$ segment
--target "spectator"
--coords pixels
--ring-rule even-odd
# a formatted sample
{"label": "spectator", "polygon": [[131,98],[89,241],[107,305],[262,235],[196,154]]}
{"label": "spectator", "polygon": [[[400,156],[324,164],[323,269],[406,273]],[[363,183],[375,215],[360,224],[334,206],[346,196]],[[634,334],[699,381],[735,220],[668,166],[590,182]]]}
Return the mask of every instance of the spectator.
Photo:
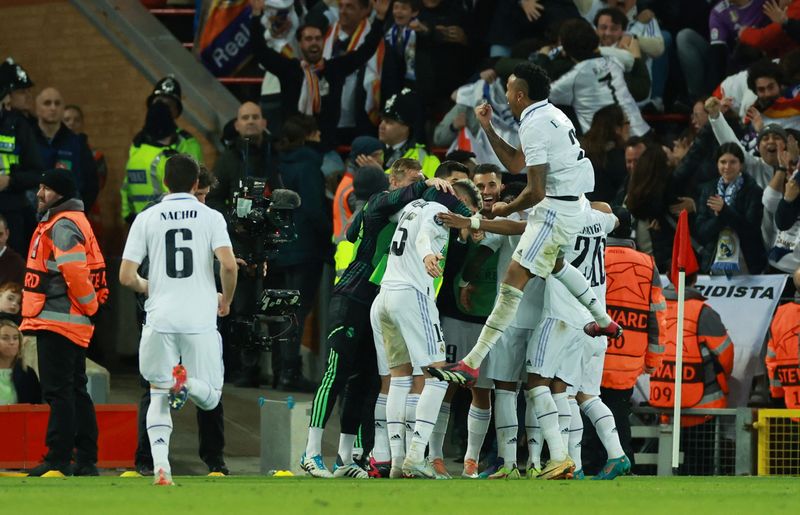
{"label": "spectator", "polygon": [[306,316],[312,311],[322,276],[323,265],[332,261],[332,229],[331,210],[326,201],[324,178],[321,172],[322,156],[314,147],[320,143],[320,133],[313,118],[306,115],[299,115],[286,120],[278,147],[281,153],[279,166],[285,187],[298,193],[302,200],[301,206],[294,210],[294,222],[297,234],[295,241],[284,244],[276,258],[271,263],[271,274],[283,277],[283,288],[300,290],[301,306],[297,316],[299,324],[297,334],[281,345],[280,352],[281,367],[278,389],[309,392],[314,391],[316,385],[302,376],[300,349]]}
{"label": "spectator", "polygon": [[[800,173],[796,170],[789,176],[783,166],[776,168],[774,177],[764,192],[763,202],[766,211],[774,211],[774,219],[778,232],[775,243],[768,255],[770,267],[780,273],[791,273],[800,267],[800,198]],[[781,195],[781,185],[783,190]]]}
{"label": "spectator", "polygon": [[625,204],[636,221],[636,240],[637,248],[652,254],[659,269],[665,270],[669,269],[676,222],[676,218],[670,211],[670,206],[678,201],[677,185],[667,162],[667,155],[660,145],[649,145],[641,155],[629,179]]}
{"label": "spectator", "polygon": [[15,323],[7,320],[0,319],[0,406],[15,404],[41,404],[41,388],[35,371],[22,362],[21,356],[22,340],[22,334]]}
{"label": "spectator", "polygon": [[519,2],[511,0],[500,0],[496,5],[487,37],[490,47],[490,57],[507,57],[512,55],[512,47],[519,42],[533,38],[533,47],[538,48],[557,38],[555,33],[563,21],[579,17],[580,13],[573,1],[555,0],[526,0]]}
{"label": "spectator", "polygon": [[778,24],[783,32],[793,40],[795,44],[800,43],[800,21],[797,17],[793,18],[789,17],[786,9],[781,8],[781,4],[774,1],[767,1],[764,6],[764,12],[774,24]]}
{"label": "spectator", "polygon": [[708,114],[705,110],[704,104],[708,97],[701,97],[695,101],[692,107],[692,112],[690,118],[692,127],[697,134],[701,129],[707,125],[708,121]]}
{"label": "spectator", "polygon": [[22,66],[14,62],[13,58],[8,57],[5,62],[8,67],[12,70],[12,85],[8,104],[8,108],[16,111],[23,115],[32,125],[35,119],[34,114],[35,106],[34,106],[32,90],[34,84],[30,79],[27,73]]}
{"label": "spectator", "polygon": [[[39,172],[43,169],[32,127],[19,111],[0,108],[0,136],[10,144],[0,146],[0,215],[4,216],[10,233],[8,245],[21,255],[27,255],[30,236],[35,226],[35,214],[26,196],[26,190],[36,187]],[[18,79],[15,65],[4,62],[0,66],[0,95],[5,106]]]}
{"label": "spectator", "polygon": [[[760,158],[749,152],[745,152],[739,140],[724,117],[720,116],[721,108],[721,101],[715,97],[710,97],[706,102],[705,107],[709,115],[709,123],[719,144],[733,142],[740,146],[744,153],[744,167],[749,175],[761,189],[766,188],[773,175],[774,168],[779,166],[778,155],[786,149],[787,135],[785,130],[777,124],[771,124],[764,127],[758,134],[756,145]],[[772,217],[768,212],[762,218],[761,232],[763,241],[767,247],[771,247],[775,237],[775,229]]]}
{"label": "spectator", "polygon": [[647,62],[643,55],[638,39],[625,33],[629,23],[628,17],[617,9],[608,7],[598,11],[594,18],[594,23],[597,34],[600,39],[600,54],[607,57],[614,57],[619,61],[623,68],[627,85],[635,101],[645,101],[650,95],[652,83]]}
{"label": "spectator", "polygon": [[80,137],[63,124],[64,104],[60,93],[56,88],[48,87],[40,92],[36,99],[36,112],[38,120],[38,124],[34,129],[42,161],[46,169],[59,168],[65,168],[73,174],[87,213],[91,210],[98,196],[99,186],[97,170],[93,156],[86,139]]}
{"label": "spectator", "polygon": [[[417,30],[421,30],[421,26],[417,20],[421,5],[421,0],[395,0],[392,5],[392,11],[393,23],[386,32],[384,36],[384,42],[386,49],[382,70],[381,85],[381,98],[388,98],[406,88],[415,89],[416,81],[416,62]],[[412,28],[412,24],[416,29]]]}
{"label": "spectator", "polygon": [[764,247],[759,231],[761,224],[763,209],[761,201],[763,191],[751,176],[743,172],[745,160],[741,147],[735,143],[726,143],[721,145],[716,154],[717,163],[720,176],[719,180],[709,182],[702,188],[698,201],[698,211],[694,226],[694,235],[703,246],[700,256],[700,271],[706,273],[731,275],[738,274],[762,274],[766,261]]}
{"label": "spectator", "polygon": [[577,63],[571,70],[552,83],[550,97],[552,103],[562,105],[573,105],[583,133],[589,130],[594,113],[606,105],[619,104],[631,123],[631,134],[641,137],[650,131],[626,85],[621,67],[615,59],[601,56],[598,49],[599,38],[589,23],[581,19],[565,21],[560,32],[560,39],[564,52]]}
{"label": "spectator", "polygon": [[[379,109],[379,99],[372,88],[381,86],[381,60],[378,56],[385,56],[384,49],[380,44],[376,53],[374,49],[368,61],[359,65],[358,69],[349,74],[344,82],[341,93],[340,112],[336,130],[336,144],[348,144],[358,134],[374,133]],[[327,61],[353,52],[366,43],[368,35],[373,28],[368,20],[372,11],[371,0],[338,0],[338,9],[329,8],[325,13],[326,17],[335,19],[325,34],[325,40],[323,45],[322,58]],[[376,123],[371,123],[370,114],[375,119]],[[326,2],[319,2],[319,6],[326,6]],[[381,31],[382,27],[374,29]]]}
{"label": "spectator", "polygon": [[304,25],[297,29],[301,58],[291,58],[281,54],[266,45],[259,18],[264,10],[263,2],[253,0],[252,5],[251,28],[253,51],[258,62],[268,71],[276,75],[280,82],[285,116],[297,113],[317,116],[322,136],[322,148],[326,151],[333,148],[341,112],[342,92],[348,76],[365,64],[375,52],[382,37],[381,27],[388,8],[388,0],[379,0],[376,4],[376,16],[364,41],[355,51],[327,59],[323,57],[323,32],[319,27]]}
{"label": "spectator", "polygon": [[[771,398],[776,399],[783,399],[782,404],[789,409],[800,409],[800,383],[796,379],[796,375],[800,369],[800,294],[795,293],[794,302],[789,302],[778,307],[769,330],[766,357],[765,361],[769,380]],[[795,290],[800,293],[800,267],[793,274]]]}
{"label": "spectator", "polygon": [[100,151],[91,147],[88,142],[88,137],[84,131],[84,114],[82,110],[78,105],[73,104],[69,104],[64,107],[63,123],[73,132],[85,140],[91,151],[96,167],[97,171],[99,191],[102,191],[106,181],[108,172],[107,165],[104,154]]}
{"label": "spectator", "polygon": [[469,39],[466,32],[468,24],[466,12],[456,0],[422,0],[422,6],[417,21],[410,26],[417,34],[416,69],[417,86],[421,104],[425,107],[426,118],[440,110],[440,104],[444,103],[451,92],[466,82],[474,62],[469,50]]}
{"label": "spectator", "polygon": [[10,233],[10,229],[4,216],[0,213],[0,285],[8,282],[23,283],[25,272],[25,263],[21,255],[8,245]]}
{"label": "spectator", "polygon": [[581,140],[581,146],[585,151],[588,158],[592,161],[595,177],[595,191],[587,196],[591,201],[613,202],[619,191],[622,187],[626,177],[625,154],[625,143],[628,139],[630,128],[630,122],[619,105],[613,104],[602,108],[594,114],[591,127]]}
{"label": "spectator", "polygon": [[785,128],[797,128],[800,124],[800,117],[796,115],[769,117],[772,113],[768,111],[783,94],[786,85],[781,65],[768,60],[763,60],[755,63],[748,68],[747,75],[747,86],[756,96],[756,101],[752,106],[747,108],[746,113],[751,122],[753,134],[757,134],[766,124],[775,123]]}
{"label": "spectator", "polygon": [[[692,273],[687,279],[683,333],[683,381],[681,387],[681,407],[703,409],[727,408],[728,387],[734,362],[734,346],[718,313],[706,303],[706,299],[694,287],[697,275]],[[674,388],[678,313],[678,292],[670,285],[663,291],[667,306],[666,319],[667,331],[664,340],[664,353],[661,364],[650,376],[650,405],[668,410],[674,407],[675,395],[671,393]],[[714,475],[713,454],[705,451],[715,446],[713,427],[717,420],[710,416],[683,416],[681,417],[682,439],[685,455],[681,470],[683,475]]]}
{"label": "spectator", "polygon": [[[71,174],[66,169],[45,171],[40,177],[40,188],[37,195],[39,212],[42,216],[34,237],[40,242],[28,255],[27,268],[33,273],[50,275],[50,285],[44,292],[27,288],[23,300],[21,331],[35,333],[43,398],[51,407],[45,444],[49,449],[41,464],[28,471],[30,476],[40,476],[54,469],[65,475],[97,475],[97,425],[92,401],[86,389],[85,355],[94,329],[92,318],[109,295],[104,274],[96,274],[92,271],[105,269],[105,262],[83,211],[82,202],[76,198],[78,193]],[[57,271],[51,271],[48,263],[55,261]],[[75,466],[70,466],[74,450]]]}
{"label": "spectator", "polygon": [[740,43],[759,49],[770,57],[779,57],[798,47],[798,43],[783,30],[783,26],[790,19],[800,19],[800,0],[790,0],[787,7],[787,0],[769,0],[763,4],[763,13],[773,22],[761,27],[744,25],[739,34]]}
{"label": "spectator", "polygon": [[422,166],[422,171],[426,178],[432,178],[440,163],[439,159],[427,151],[424,145],[419,142],[422,130],[419,121],[419,103],[418,96],[412,90],[404,89],[400,93],[389,98],[385,104],[379,129],[379,139],[385,146],[383,168],[389,169],[398,158],[407,158],[419,161]]}
{"label": "spectator", "polygon": [[10,320],[17,324],[21,323],[21,317],[20,313],[21,309],[22,291],[21,283],[11,282],[0,283],[0,318]]}
{"label": "spectator", "polygon": [[[172,75],[168,75],[160,80],[155,86],[153,91],[148,97],[146,103],[148,109],[155,103],[163,102],[169,107],[169,111],[176,124],[183,110],[181,85]],[[176,137],[173,144],[177,153],[185,153],[191,155],[198,163],[202,164],[203,160],[203,156],[202,149],[198,140],[186,130],[178,128],[177,124],[175,128]]]}

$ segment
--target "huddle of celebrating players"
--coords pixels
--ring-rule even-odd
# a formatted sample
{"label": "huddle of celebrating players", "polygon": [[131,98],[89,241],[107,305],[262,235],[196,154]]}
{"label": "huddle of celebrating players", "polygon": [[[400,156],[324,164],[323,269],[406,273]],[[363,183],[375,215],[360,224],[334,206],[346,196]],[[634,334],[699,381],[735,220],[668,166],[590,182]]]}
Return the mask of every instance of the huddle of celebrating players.
{"label": "huddle of celebrating players", "polygon": [[[525,466],[527,477],[549,479],[582,477],[579,446],[582,428],[580,409],[593,422],[610,460],[597,478],[612,479],[631,470],[617,436],[612,415],[599,396],[607,337],[619,338],[623,330],[606,314],[604,253],[607,235],[619,222],[606,203],[589,203],[584,194],[594,189],[594,174],[567,116],[548,102],[549,80],[540,68],[524,63],[508,78],[507,97],[512,112],[520,121],[520,149],[509,145],[492,129],[490,105],[476,107],[477,117],[501,163],[509,170],[527,170],[526,188],[484,209],[482,195],[467,176],[467,169],[455,162],[443,162],[435,177],[423,183],[419,165],[404,159],[390,170],[390,191],[373,195],[353,221],[347,238],[357,243],[354,258],[334,292],[337,306],[350,303],[347,320],[332,324],[328,368],[314,402],[308,445],[300,466],[314,477],[450,478],[442,458],[442,444],[449,419],[449,400],[456,386],[472,387],[473,399],[468,418],[469,438],[462,477],[478,478],[478,454],[491,419],[490,388],[495,387],[495,426],[502,467],[489,478],[521,478],[517,462],[517,390],[522,387],[526,401],[525,421],[530,459]],[[482,266],[496,267],[497,287],[492,309],[483,324],[440,318],[436,304],[450,239],[479,241],[480,250],[471,254],[458,281],[463,302],[469,303],[471,273]],[[321,437],[332,403],[346,385],[338,458],[332,474],[321,460]],[[376,365],[382,382],[373,412],[364,417],[349,391],[360,386],[347,380]],[[375,431],[368,473],[353,457],[358,421],[373,422]],[[358,337],[358,323],[370,325],[373,338]],[[540,461],[543,442],[547,443],[550,458],[543,467]]]}

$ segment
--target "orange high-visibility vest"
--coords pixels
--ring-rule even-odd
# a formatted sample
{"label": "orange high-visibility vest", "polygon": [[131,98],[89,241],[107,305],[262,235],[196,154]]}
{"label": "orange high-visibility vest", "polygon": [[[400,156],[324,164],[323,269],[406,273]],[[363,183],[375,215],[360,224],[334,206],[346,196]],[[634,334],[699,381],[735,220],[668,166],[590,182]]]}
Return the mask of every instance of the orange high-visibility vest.
{"label": "orange high-visibility vest", "polygon": [[353,181],[353,174],[346,171],[340,182],[335,193],[333,201],[333,241],[335,245],[346,238],[347,222],[350,220],[353,214],[348,202],[350,195],[354,194]]}
{"label": "orange high-visibility vest", "polygon": [[[608,346],[605,357],[601,387],[621,390],[633,388],[639,375],[643,373],[645,366],[656,368],[660,362],[663,347],[659,342],[664,330],[664,316],[665,302],[660,286],[653,284],[658,276],[658,271],[652,257],[629,247],[617,246],[608,246],[605,252],[607,284],[606,298],[607,310],[612,319],[622,326],[624,330],[622,337],[617,339],[608,338]],[[655,313],[655,324],[650,320]],[[655,331],[659,332],[655,335],[651,335]]]}
{"label": "orange high-visibility vest", "polygon": [[[20,329],[24,331],[46,330],[60,334],[80,346],[88,347],[94,328],[90,318],[106,300],[108,295],[105,262],[88,220],[82,211],[63,211],[40,223],[33,235],[30,245],[23,291],[22,314],[24,319]],[[54,245],[52,231],[58,220],[67,219],[76,225],[83,238],[66,252]]]}
{"label": "orange high-visibility vest", "polygon": [[773,398],[783,398],[787,408],[796,409],[800,407],[800,303],[794,302],[780,306],[777,310],[770,328],[767,354],[765,359],[770,383],[770,391]]}
{"label": "orange high-visibility vest", "polygon": [[[723,408],[727,406],[728,378],[732,369],[734,348],[727,334],[712,336],[703,334],[700,325],[701,311],[708,308],[702,299],[686,299],[684,314],[684,328],[681,401],[681,408]],[[674,408],[674,391],[677,331],[677,300],[668,299],[667,304],[665,350],[662,363],[650,377],[650,404],[655,407],[666,408]],[[683,416],[681,420],[681,427],[690,427],[704,422],[711,418],[704,416]]]}

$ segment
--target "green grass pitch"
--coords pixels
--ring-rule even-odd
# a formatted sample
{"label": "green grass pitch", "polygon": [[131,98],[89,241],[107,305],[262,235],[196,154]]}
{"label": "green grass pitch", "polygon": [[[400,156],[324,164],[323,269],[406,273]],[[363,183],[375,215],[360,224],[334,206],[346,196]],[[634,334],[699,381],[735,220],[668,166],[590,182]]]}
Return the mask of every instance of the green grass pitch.
{"label": "green grass pitch", "polygon": [[106,478],[0,478],[0,512],[11,514],[33,513],[54,514],[113,514],[134,513],[144,515],[163,513],[197,514],[212,513],[223,515],[238,513],[286,514],[291,513],[373,513],[377,515],[430,513],[435,514],[518,514],[536,513],[576,515],[669,513],[673,515],[692,515],[756,513],[795,513],[800,502],[800,478],[731,477],[727,478],[683,477],[678,478],[628,477],[609,482],[589,481],[527,481],[454,480],[450,481],[395,480],[313,480],[309,478],[230,477],[224,478],[176,477],[176,487],[153,487],[150,478]]}

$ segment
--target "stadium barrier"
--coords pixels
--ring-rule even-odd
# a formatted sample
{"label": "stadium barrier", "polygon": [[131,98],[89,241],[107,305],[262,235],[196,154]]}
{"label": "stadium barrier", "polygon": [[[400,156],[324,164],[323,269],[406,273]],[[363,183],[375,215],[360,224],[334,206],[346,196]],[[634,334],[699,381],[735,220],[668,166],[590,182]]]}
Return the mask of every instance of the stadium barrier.
{"label": "stadium barrier", "polygon": [[759,476],[792,475],[800,475],[800,409],[760,409],[758,413],[758,418],[754,426],[758,435],[757,472]]}
{"label": "stadium barrier", "polygon": [[259,398],[260,423],[260,472],[264,475],[269,475],[278,470],[287,470],[297,474],[303,473],[299,463],[299,458],[305,450],[308,424],[311,415],[312,401],[295,402],[293,397],[289,396],[286,400],[270,400],[263,398]]}
{"label": "stadium barrier", "polygon": [[[15,404],[6,406],[0,406],[0,442],[0,469],[23,469],[37,466],[46,453],[45,438],[50,410],[48,405]],[[137,404],[101,404],[95,406],[98,428],[98,468],[131,468],[134,464],[134,457],[137,441]]]}
{"label": "stadium barrier", "polygon": [[635,452],[634,458],[637,468],[654,469],[658,476],[683,475],[751,475],[755,473],[754,460],[754,410],[750,408],[720,409],[681,409],[682,417],[697,417],[697,421],[708,419],[694,426],[681,428],[679,466],[677,471],[672,470],[672,438],[673,434],[672,411],[659,410],[649,407],[635,407],[633,411],[631,430]]}

